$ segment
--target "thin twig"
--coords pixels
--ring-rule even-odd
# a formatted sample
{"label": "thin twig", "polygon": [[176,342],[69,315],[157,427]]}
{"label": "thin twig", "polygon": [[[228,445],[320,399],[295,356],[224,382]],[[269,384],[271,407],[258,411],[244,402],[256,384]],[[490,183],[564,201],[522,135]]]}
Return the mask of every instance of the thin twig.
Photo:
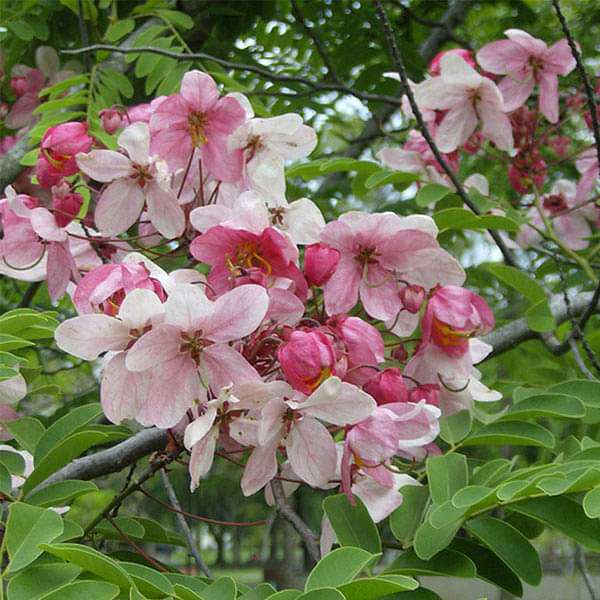
{"label": "thin twig", "polygon": [[575,547],[574,556],[574,561],[576,566],[580,572],[590,596],[590,600],[598,600],[595,588],[594,583],[587,569],[584,550],[578,543]]}
{"label": "thin twig", "polygon": [[[451,181],[461,199],[474,214],[478,215],[482,213],[469,197],[454,172],[445,160],[432,138],[410,87],[404,64],[391,25],[380,0],[375,0],[375,8],[377,16],[381,23],[388,47],[396,69],[400,77],[420,131],[427,142],[437,161]],[[497,231],[488,229],[489,233],[501,252],[507,264],[516,267],[517,265],[510,251]]]}
{"label": "thin twig", "polygon": [[297,22],[304,30],[307,36],[313,41],[315,48],[327,70],[330,77],[335,83],[342,83],[338,76],[334,66],[329,57],[323,43],[313,27],[309,26],[304,15],[299,6],[296,0],[291,0],[292,13]]}
{"label": "thin twig", "polygon": [[21,308],[28,308],[33,300],[34,296],[41,285],[41,282],[32,282],[28,287],[20,301],[18,307]]}
{"label": "thin twig", "polygon": [[288,503],[281,482],[276,479],[270,483],[277,511],[287,520],[289,521],[301,537],[312,560],[316,563],[321,558],[316,535]]}
{"label": "thin twig", "polygon": [[289,75],[274,72],[268,69],[257,66],[229,61],[202,52],[192,53],[181,53],[159,48],[147,46],[140,46],[133,48],[125,48],[104,44],[95,44],[84,48],[76,49],[60,49],[61,54],[76,55],[102,50],[125,54],[136,53],[153,53],[180,60],[187,60],[194,59],[210,61],[229,69],[254,73],[273,81],[302,84],[319,91],[332,91],[354,96],[364,101],[384,102],[396,106],[402,105],[399,97],[390,96],[358,91],[343,83],[328,83],[309,79],[305,77]]}
{"label": "thin twig", "polygon": [[172,485],[166,472],[163,468],[160,473],[161,473],[162,482],[166,489],[170,502],[178,511],[176,514],[176,518],[183,533],[187,541],[189,549],[199,569],[208,577],[212,579],[213,577],[210,569],[203,560],[195,543],[192,532],[185,518],[181,512],[181,507]]}
{"label": "thin twig", "polygon": [[569,345],[572,351],[574,359],[578,367],[581,372],[587,379],[593,380],[597,379],[595,377],[587,367],[582,357],[576,342],[575,339],[571,338],[569,340]]}
{"label": "thin twig", "polygon": [[554,8],[576,63],[577,69],[582,80],[586,94],[588,107],[589,107],[596,150],[599,169],[600,167],[600,124],[598,119],[597,110],[594,98],[594,91],[582,61],[581,54],[573,37],[563,14],[558,0],[551,0]]}

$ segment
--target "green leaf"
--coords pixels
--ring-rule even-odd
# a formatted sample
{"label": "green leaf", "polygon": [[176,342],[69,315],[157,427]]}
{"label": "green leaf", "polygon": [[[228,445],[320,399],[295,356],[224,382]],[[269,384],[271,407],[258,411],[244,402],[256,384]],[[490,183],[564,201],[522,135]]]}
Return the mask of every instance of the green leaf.
{"label": "green leaf", "polygon": [[491,486],[498,485],[510,471],[512,465],[511,461],[504,459],[494,459],[475,469],[471,478],[471,483],[474,485],[484,485]]}
{"label": "green leaf", "polygon": [[320,588],[322,589],[317,589],[304,593],[297,597],[297,600],[347,600],[347,598],[339,591],[334,588]]}
{"label": "green leaf", "polygon": [[555,439],[552,433],[538,424],[519,421],[499,421],[484,426],[474,432],[467,438],[463,441],[463,445],[518,445],[544,447],[551,449],[555,447]]}
{"label": "green leaf", "polygon": [[583,509],[586,515],[591,519],[600,518],[600,487],[596,487],[585,494],[583,501]]}
{"label": "green leaf", "polygon": [[25,567],[36,559],[43,552],[38,545],[51,542],[63,532],[63,525],[61,517],[53,511],[18,502],[10,504],[6,532],[6,546],[10,560],[8,572],[13,573]]}
{"label": "green leaf", "polygon": [[430,493],[434,503],[441,504],[451,499],[456,492],[467,485],[468,481],[468,470],[466,458],[463,454],[454,453],[445,455],[432,457],[427,459],[426,467]]}
{"label": "green leaf", "polygon": [[511,418],[515,417],[527,419],[532,418],[567,418],[578,419],[584,417],[586,413],[585,406],[577,397],[564,394],[557,394],[541,393],[529,397],[514,404],[510,407],[504,418]]}
{"label": "green leaf", "polygon": [[203,600],[201,596],[182,584],[174,584],[174,592],[178,600]]}
{"label": "green leaf", "polygon": [[586,415],[583,419],[584,423],[593,424],[600,422],[600,382],[587,380],[569,380],[552,386],[546,391],[549,393],[562,393],[578,397],[586,407]]}
{"label": "green leaf", "polygon": [[484,486],[472,485],[474,486],[468,486],[455,493],[451,501],[454,506],[458,508],[467,508],[476,505],[492,496],[495,496],[495,490]]}
{"label": "green leaf", "polygon": [[412,540],[421,520],[429,499],[429,491],[427,486],[406,485],[400,489],[403,499],[402,503],[390,516],[389,523],[394,537],[404,545],[407,545]]}
{"label": "green leaf", "polygon": [[60,543],[56,544],[42,544],[43,550],[68,562],[75,564],[105,580],[115,584],[123,590],[127,590],[133,585],[133,581],[127,572],[114,560],[94,549],[80,544],[68,543]]}
{"label": "green leaf", "polygon": [[63,518],[63,523],[64,529],[63,533],[54,540],[54,543],[64,542],[82,538],[84,534],[83,528],[77,523],[67,518]]}
{"label": "green leaf", "polygon": [[2,333],[0,336],[0,351],[9,351],[27,347],[29,347],[36,345],[29,341],[16,336]]}
{"label": "green leaf", "polygon": [[[121,516],[117,516],[112,519],[116,525],[120,529],[127,535],[132,538],[143,539],[145,532],[143,525],[139,521],[129,517]],[[121,535],[117,529],[113,525],[110,521],[104,520],[95,527],[96,531],[106,537],[114,539],[121,539]]]}
{"label": "green leaf", "polygon": [[174,586],[178,585],[183,586],[188,589],[199,595],[207,586],[207,583],[198,578],[178,573],[164,573],[164,575]]}
{"label": "green leaf", "polygon": [[445,186],[434,183],[423,185],[417,193],[415,200],[416,204],[421,207],[427,207],[430,203],[435,203],[442,199],[449,194],[454,192],[453,190]]}
{"label": "green leaf", "polygon": [[476,569],[472,560],[459,552],[447,549],[440,552],[429,560],[423,560],[418,557],[413,549],[409,549],[396,558],[390,566],[386,568],[386,572],[414,575],[424,575],[443,576],[467,578],[472,578],[476,576]]}
{"label": "green leaf", "polygon": [[67,584],[74,580],[81,573],[81,568],[77,566],[64,563],[56,563],[54,564],[34,565],[22,571],[10,579],[8,586],[7,593],[8,600],[39,600],[50,592]]}
{"label": "green leaf", "polygon": [[43,596],[43,600],[80,600],[83,598],[89,598],[95,600],[112,600],[119,595],[119,587],[104,581],[75,581],[51,592],[47,595]]}
{"label": "green leaf", "polygon": [[7,429],[17,441],[22,448],[33,454],[35,450],[36,445],[43,434],[45,430],[42,424],[38,420],[31,417],[25,417],[20,419],[3,423],[3,427]]}
{"label": "green leaf", "polygon": [[520,531],[504,521],[491,517],[480,517],[469,521],[465,525],[466,530],[476,537],[495,554],[517,575],[527,583],[534,586],[540,583],[542,575],[540,560],[536,550]]}
{"label": "green leaf", "polygon": [[437,529],[443,528],[462,519],[466,512],[466,508],[458,508],[449,500],[439,504],[432,505],[428,520],[433,527]]}
{"label": "green leaf", "polygon": [[32,114],[42,114],[62,109],[71,106],[84,106],[89,102],[89,98],[86,92],[80,92],[71,96],[45,102],[41,104],[34,110]]}
{"label": "green leaf", "polygon": [[389,184],[408,184],[419,180],[418,174],[395,171],[381,170],[383,171],[372,173],[365,181],[365,188],[369,190]]}
{"label": "green leaf", "polygon": [[126,98],[132,98],[134,91],[133,86],[129,80],[124,74],[117,70],[112,68],[103,67],[100,73],[103,82],[110,87]]}
{"label": "green leaf", "polygon": [[26,41],[31,41],[34,36],[34,31],[30,25],[25,20],[17,19],[18,20],[7,21],[5,22],[7,27],[20,39]]}
{"label": "green leaf", "polygon": [[0,451],[0,463],[6,467],[11,473],[18,474],[22,474],[25,469],[25,461],[22,455],[16,452],[10,451]]}
{"label": "green leaf", "polygon": [[449,444],[456,444],[464,439],[470,432],[472,424],[471,414],[469,410],[462,410],[453,414],[446,416],[440,417],[440,437]]}
{"label": "green leaf", "polygon": [[26,153],[21,159],[20,164],[24,166],[35,166],[38,160],[40,149],[38,148],[34,148]]}
{"label": "green leaf", "polygon": [[435,528],[429,521],[425,521],[417,530],[414,541],[414,549],[416,553],[421,559],[428,560],[447,547],[451,542],[463,522],[459,520],[439,528]]}
{"label": "green leaf", "polygon": [[8,496],[10,496],[12,492],[12,479],[11,475],[9,471],[4,464],[0,464],[0,491]]}
{"label": "green leaf", "polygon": [[271,598],[276,591],[269,583],[264,583],[257,586],[253,589],[239,596],[238,600],[266,600],[267,598]]}
{"label": "green leaf", "polygon": [[222,577],[202,590],[202,596],[203,600],[235,600],[237,592],[237,587],[235,581],[230,577]]}
{"label": "green leaf", "polygon": [[381,541],[378,530],[363,503],[358,497],[354,497],[355,505],[351,505],[344,493],[325,498],[323,502],[323,508],[336,534],[339,543],[343,546],[352,546],[361,548],[373,554],[381,553]]}
{"label": "green leaf", "polygon": [[374,560],[377,556],[359,548],[355,548],[347,546],[334,550],[322,558],[313,569],[306,580],[305,589],[307,591],[318,588],[325,587],[336,587],[351,580],[359,574],[362,570]]}
{"label": "green leaf", "polygon": [[343,593],[343,597],[347,600],[374,600],[396,598],[396,594],[401,592],[415,590],[418,586],[417,581],[409,577],[391,574],[374,577],[358,579],[340,586],[339,590]]}
{"label": "green leaf", "polygon": [[110,441],[110,437],[105,433],[94,431],[83,431],[74,434],[63,440],[56,446],[44,457],[40,461],[26,481],[22,489],[26,493],[30,491],[54,472],[74,459],[93,446]]}
{"label": "green leaf", "polygon": [[486,547],[479,544],[471,540],[461,538],[457,538],[451,543],[451,548],[458,551],[468,557],[475,564],[477,572],[477,577],[501,588],[516,596],[521,597],[523,593],[522,585],[520,580],[509,567],[506,566],[503,562],[498,560],[497,556]]}
{"label": "green leaf", "polygon": [[51,86],[44,88],[39,92],[39,96],[42,97],[49,95],[54,97],[59,95],[73,87],[79,86],[83,84],[87,84],[89,80],[89,74],[85,73],[83,74],[79,74],[59,82]]}
{"label": "green leaf", "polygon": [[115,42],[119,40],[128,34],[134,29],[135,25],[135,21],[132,19],[123,19],[125,20],[120,20],[113,23],[109,26],[105,34],[105,37],[108,42]]}
{"label": "green leaf", "polygon": [[186,13],[180,11],[164,9],[156,10],[156,13],[174,25],[178,28],[188,30],[193,28],[194,24],[194,20]]}
{"label": "green leaf", "polygon": [[78,480],[66,480],[54,483],[27,497],[27,502],[38,506],[49,507],[63,506],[77,497],[93,491],[98,491],[98,487],[93,482]]}
{"label": "green leaf", "polygon": [[302,595],[302,591],[290,589],[288,590],[283,590],[275,593],[273,596],[269,597],[269,600],[296,600]]}
{"label": "green leaf", "polygon": [[600,553],[600,521],[589,519],[584,512],[583,508],[575,501],[569,498],[560,496],[527,499],[510,505],[510,510],[533,518],[556,530],[560,531],[573,539],[589,550]]}
{"label": "green leaf", "polygon": [[519,225],[513,220],[503,216],[489,215],[479,216],[464,208],[456,207],[449,208],[437,211],[433,216],[438,227],[442,230],[448,229],[459,230],[472,230],[495,229],[504,230],[514,232],[519,231]]}
{"label": "green leaf", "polygon": [[37,444],[34,459],[36,464],[63,440],[70,435],[79,431],[102,415],[102,408],[99,403],[91,403],[76,408],[68,412],[62,417],[53,423],[44,433]]}
{"label": "green leaf", "polygon": [[124,568],[129,574],[133,580],[139,591],[143,594],[153,598],[173,594],[173,585],[165,576],[156,570],[140,564],[129,562],[119,562],[120,566]]}

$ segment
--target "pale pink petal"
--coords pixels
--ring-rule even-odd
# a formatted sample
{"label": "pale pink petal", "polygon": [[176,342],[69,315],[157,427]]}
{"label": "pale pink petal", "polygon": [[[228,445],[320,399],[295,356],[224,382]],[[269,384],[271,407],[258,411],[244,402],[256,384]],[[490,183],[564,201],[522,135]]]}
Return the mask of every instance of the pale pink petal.
{"label": "pale pink petal", "polygon": [[209,75],[198,70],[193,70],[186,73],[183,78],[180,89],[180,94],[192,110],[201,112],[205,112],[213,106],[217,101],[219,97],[219,93],[214,79]]}
{"label": "pale pink petal", "polygon": [[[311,127],[303,124],[290,129],[289,133],[279,133],[275,132],[270,134],[267,139],[267,143],[269,147],[285,159],[289,160],[293,160],[306,157],[315,149],[318,141],[315,130]],[[281,118],[287,115],[283,115],[275,118]],[[275,119],[268,120],[271,121]]]}
{"label": "pale pink petal", "polygon": [[369,416],[376,407],[376,403],[371,396],[354,385],[340,381],[338,377],[330,377],[324,382],[303,402],[288,402],[289,406],[313,417],[335,425],[350,425],[360,422]]}
{"label": "pale pink petal", "polygon": [[33,110],[41,103],[37,95],[27,93],[16,100],[5,119],[4,124],[8,129],[19,129],[34,122],[35,118],[32,114]]}
{"label": "pale pink petal", "polygon": [[207,141],[200,149],[203,163],[206,167],[207,171],[220,181],[229,182],[234,182],[238,180],[242,174],[243,160],[243,154],[241,150],[237,150],[229,153],[227,149],[227,139],[228,135],[217,131],[213,131]]}
{"label": "pale pink petal", "polygon": [[122,148],[126,150],[132,162],[140,165],[144,165],[148,164],[150,145],[150,135],[148,123],[143,122],[137,122],[125,128],[118,138],[118,143]]}
{"label": "pale pink petal", "polygon": [[411,485],[420,485],[417,481],[408,475],[400,474],[393,474],[393,482],[392,486],[388,487],[383,486],[370,477],[361,477],[352,487],[352,492],[361,499],[367,509],[372,520],[377,523],[383,520],[402,504],[403,497],[399,490],[404,486]]}
{"label": "pale pink petal", "polygon": [[259,444],[263,446],[270,445],[274,443],[278,444],[285,432],[283,421],[283,417],[290,406],[280,397],[276,396],[267,402],[261,411],[261,418],[258,430],[258,438]]}
{"label": "pale pink petal", "polygon": [[212,466],[218,437],[218,429],[215,428],[199,443],[195,445],[192,451],[189,463],[190,483],[190,490],[193,492],[198,486],[201,478],[207,474]]}
{"label": "pale pink petal", "polygon": [[128,369],[132,371],[143,371],[158,366],[159,364],[172,359],[179,355],[182,342],[179,329],[171,325],[163,324],[155,327],[141,336],[129,350],[127,354],[126,364]]}
{"label": "pale pink petal", "polygon": [[199,329],[201,324],[205,320],[212,314],[213,308],[213,303],[206,296],[205,292],[200,286],[189,284],[179,284],[169,291],[169,295],[165,305],[166,315],[165,322],[178,328],[183,331],[187,331],[191,332]]}
{"label": "pale pink petal", "polygon": [[51,78],[57,73],[60,67],[60,63],[58,55],[55,49],[49,46],[38,46],[35,53],[35,62],[38,67],[47,78]]}
{"label": "pale pink petal", "polygon": [[203,333],[205,337],[217,342],[227,342],[243,338],[256,330],[265,317],[269,304],[269,297],[264,287],[249,284],[238,287],[222,295],[214,302],[212,313],[203,325]]}
{"label": "pale pink petal", "polygon": [[415,87],[414,92],[415,98],[418,106],[421,110],[425,109],[446,110],[452,109],[464,103],[466,99],[466,89],[463,85],[455,86],[451,86],[444,82],[441,77],[433,77],[422,82]]}
{"label": "pale pink petal", "polygon": [[242,384],[236,385],[233,390],[234,395],[239,401],[235,408],[250,410],[261,409],[270,400],[278,398],[289,397],[293,396],[293,390],[286,382],[277,380],[266,383],[261,381],[257,382],[249,382]]}
{"label": "pale pink petal", "polygon": [[321,523],[321,533],[319,541],[320,547],[321,556],[324,556],[330,552],[337,538],[334,530],[327,516],[323,515]]}
{"label": "pale pink petal", "polygon": [[332,315],[349,312],[358,300],[359,288],[362,272],[362,266],[351,256],[343,255],[333,275],[324,286],[325,304],[326,310],[329,315]]}
{"label": "pale pink petal", "polygon": [[511,76],[507,76],[499,83],[498,87],[503,96],[505,110],[508,112],[512,111],[523,105],[532,93],[534,86],[534,80],[532,76],[523,81],[517,80]]}
{"label": "pale pink petal", "polygon": [[557,236],[570,248],[574,250],[582,250],[588,247],[590,242],[589,238],[593,234],[589,222],[583,216],[579,215],[574,212],[558,217],[554,220],[554,226]]}
{"label": "pale pink petal", "polygon": [[293,327],[298,324],[304,314],[305,308],[303,302],[294,294],[287,290],[279,288],[273,288],[269,290],[269,297],[270,301],[268,310],[265,318],[271,320],[280,325],[286,325]]}
{"label": "pale pink petal", "polygon": [[104,413],[111,422],[118,424],[125,419],[134,419],[137,415],[145,398],[149,381],[149,375],[129,371],[125,366],[125,352],[119,352],[108,362],[104,368],[101,383],[101,402]]}
{"label": "pale pink petal", "polygon": [[544,57],[546,69],[563,76],[567,75],[575,68],[576,63],[568,43],[567,39],[563,38],[550,47]]}
{"label": "pale pink petal", "polygon": [[289,461],[294,471],[298,477],[313,487],[319,487],[327,485],[330,479],[335,477],[337,458],[336,446],[328,430],[314,418],[306,416],[295,423],[287,437],[286,446]]}
{"label": "pale pink petal", "polygon": [[267,446],[259,446],[254,449],[247,462],[241,481],[241,488],[244,496],[249,496],[254,494],[264,487],[270,481],[277,475],[277,465],[276,452],[278,441],[274,443]]}
{"label": "pale pink petal", "polygon": [[378,264],[369,265],[360,283],[360,297],[365,310],[371,317],[382,320],[386,320],[397,314],[401,306],[398,285],[393,275]]}
{"label": "pale pink petal", "polygon": [[512,41],[516,43],[531,55],[542,55],[547,49],[547,45],[541,40],[534,37],[525,31],[516,28],[514,29],[509,29],[504,31],[505,35]]}
{"label": "pale pink petal", "polygon": [[129,331],[119,320],[104,314],[91,314],[76,317],[66,320],[58,326],[55,332],[55,340],[58,347],[62,350],[74,356],[90,361],[95,359],[102,353],[109,350],[124,350],[130,341]]}
{"label": "pale pink petal", "polygon": [[2,381],[0,381],[0,405],[8,405],[15,404],[21,400],[27,393],[27,385],[25,380],[19,372],[18,374]]}
{"label": "pale pink petal", "polygon": [[174,193],[170,190],[163,189],[157,182],[153,181],[147,186],[146,196],[148,216],[151,222],[162,235],[168,239],[173,239],[179,237],[183,232],[185,228],[185,217]]}
{"label": "pale pink petal", "polygon": [[127,328],[131,330],[135,329],[141,331],[149,324],[157,324],[161,322],[165,313],[165,308],[163,304],[155,293],[146,289],[137,288],[128,293],[121,305],[119,309],[119,317]]}
{"label": "pale pink petal", "polygon": [[257,419],[246,417],[241,417],[232,420],[229,425],[229,436],[242,446],[258,446],[258,428],[259,424]]}
{"label": "pale pink petal", "polygon": [[509,151],[513,148],[513,139],[512,128],[510,120],[505,112],[496,109],[485,103],[479,103],[478,110],[482,125],[482,135],[486,138],[494,142],[497,147],[502,150]]}
{"label": "pale pink petal", "polygon": [[118,179],[128,177],[132,172],[132,165],[131,160],[122,154],[111,150],[93,150],[87,154],[81,153],[77,154],[76,161],[79,168],[84,174],[99,182],[109,182]]}
{"label": "pale pink petal", "polygon": [[491,73],[498,74],[516,73],[520,71],[526,63],[530,55],[528,51],[520,45],[511,40],[500,40],[484,45],[478,52],[476,56],[478,62],[483,69]]}
{"label": "pale pink petal", "polygon": [[198,207],[192,210],[190,214],[190,221],[193,227],[198,231],[203,233],[212,227],[228,221],[234,216],[234,211],[228,207],[218,204]]}
{"label": "pale pink petal", "polygon": [[207,435],[213,426],[217,415],[217,407],[214,405],[209,405],[202,414],[186,427],[184,435],[184,445],[189,451],[197,444]]}
{"label": "pale pink petal", "polygon": [[201,357],[201,366],[202,374],[205,374],[211,389],[215,392],[233,383],[235,385],[256,381],[260,381],[260,377],[256,371],[241,354],[226,344],[214,344],[203,350]]}
{"label": "pale pink petal", "polygon": [[39,237],[47,241],[54,242],[62,242],[68,239],[66,231],[58,226],[54,217],[47,209],[39,207],[41,208],[35,208],[29,212],[32,227]]}
{"label": "pale pink petal", "polygon": [[118,179],[108,185],[101,195],[94,214],[94,219],[97,227],[100,231],[109,235],[118,235],[130,228],[137,220],[144,206],[144,195],[142,189],[133,179]]}
{"label": "pale pink petal", "polygon": [[142,373],[151,377],[148,393],[141,410],[136,419],[145,426],[153,425],[162,428],[172,428],[183,418],[187,410],[193,406],[195,400],[201,397],[202,391],[196,366],[193,360],[187,356],[182,354],[170,360],[157,364],[147,373]]}
{"label": "pale pink petal", "polygon": [[558,79],[556,75],[549,73],[543,73],[539,82],[539,104],[540,112],[547,118],[549,122],[554,123],[558,121],[559,114],[558,91]]}
{"label": "pale pink petal", "polygon": [[465,100],[463,103],[458,105],[450,110],[443,118],[435,134],[435,140],[441,152],[448,153],[453,151],[466,142],[477,127],[477,115],[470,102]]}
{"label": "pale pink petal", "polygon": [[315,203],[307,198],[301,198],[289,204],[284,214],[284,227],[281,228],[286,230],[292,239],[297,244],[309,244],[316,243],[319,239],[320,234],[325,226],[325,220],[320,210]]}
{"label": "pale pink petal", "polygon": [[461,57],[454,53],[445,53],[441,60],[441,80],[450,88],[455,85],[474,89],[478,87],[482,80],[482,76]]}
{"label": "pale pink petal", "polygon": [[57,300],[65,294],[72,274],[77,269],[74,260],[70,252],[68,242],[51,242],[47,247],[47,273],[46,277],[49,296],[53,300]]}

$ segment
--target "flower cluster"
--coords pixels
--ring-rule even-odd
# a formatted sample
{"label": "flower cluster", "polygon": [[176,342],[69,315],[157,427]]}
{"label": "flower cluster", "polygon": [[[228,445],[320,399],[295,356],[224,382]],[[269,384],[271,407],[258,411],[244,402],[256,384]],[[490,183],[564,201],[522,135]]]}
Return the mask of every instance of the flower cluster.
{"label": "flower cluster", "polygon": [[[495,320],[483,299],[462,287],[466,275],[458,262],[438,244],[435,221],[424,215],[401,217],[393,213],[349,212],[326,224],[320,209],[309,199],[286,200],[284,161],[308,156],[317,145],[316,133],[295,114],[255,119],[247,99],[237,93],[221,96],[210,75],[193,70],[184,76],[179,93],[130,109],[104,111],[100,117],[107,131],[117,136],[116,151],[105,147],[89,134],[86,124],[74,122],[51,127],[43,137],[36,169],[38,194],[27,195],[8,188],[0,205],[3,233],[0,243],[1,271],[20,279],[46,280],[53,300],[69,294],[79,314],[61,323],[54,334],[58,348],[89,362],[102,356],[101,402],[107,418],[116,424],[131,418],[143,425],[173,429],[190,453],[189,470],[193,489],[209,471],[216,455],[245,457],[241,488],[245,495],[257,493],[276,477],[284,477],[288,493],[299,483],[321,488],[339,487],[362,498],[377,521],[400,504],[399,483],[416,483],[402,471],[437,450],[440,414],[470,407],[473,400],[496,400],[500,395],[485,388],[474,365],[491,350],[479,337],[492,329]],[[482,93],[494,83],[477,74]],[[168,271],[158,265],[163,261],[183,267]]]}

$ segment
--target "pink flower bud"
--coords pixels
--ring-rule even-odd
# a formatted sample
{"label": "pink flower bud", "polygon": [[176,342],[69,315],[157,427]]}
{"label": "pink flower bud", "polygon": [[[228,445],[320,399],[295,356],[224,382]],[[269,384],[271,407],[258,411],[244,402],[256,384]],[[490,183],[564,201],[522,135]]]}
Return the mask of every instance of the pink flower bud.
{"label": "pink flower bud", "polygon": [[77,215],[84,201],[83,197],[79,194],[71,191],[70,186],[66,183],[52,187],[52,201],[54,212],[55,221],[59,227],[66,227]]}
{"label": "pink flower bud", "polygon": [[103,129],[109,134],[114,134],[117,130],[123,126],[123,118],[119,110],[113,108],[101,110],[99,114]]}
{"label": "pink flower bud", "polygon": [[316,243],[306,247],[304,262],[304,272],[309,285],[322,286],[330,279],[338,265],[340,258],[340,253],[338,250],[321,243]]}
{"label": "pink flower bud", "polygon": [[439,52],[438,52],[431,61],[429,65],[429,73],[434,76],[439,76],[441,72],[441,60],[444,55],[449,54],[457,55],[473,68],[476,68],[476,64],[471,51],[463,48],[455,48]]}
{"label": "pink flower bud", "polygon": [[391,355],[392,359],[397,360],[395,361],[403,362],[407,360],[409,356],[408,352],[402,344],[397,346],[392,350]]}
{"label": "pink flower bud", "polygon": [[278,358],[287,381],[297,390],[306,394],[310,394],[326,379],[335,373],[336,358],[334,349],[329,337],[318,330],[303,331],[297,330],[291,333],[287,342],[281,345],[278,351]]}
{"label": "pink flower bud", "polygon": [[418,285],[407,285],[400,290],[399,295],[403,306],[410,314],[416,314],[419,310],[426,298],[426,292],[424,288]]}
{"label": "pink flower bud", "polygon": [[364,390],[372,396],[379,405],[397,402],[404,402],[408,401],[408,391],[401,374],[400,369],[396,368],[388,368],[376,374],[364,387]]}
{"label": "pink flower bud", "polygon": [[12,77],[10,81],[10,87],[16,96],[19,97],[23,96],[27,92],[28,86],[27,81],[25,77]]}
{"label": "pink flower bud", "polygon": [[440,403],[439,399],[440,393],[440,386],[437,384],[424,384],[409,390],[409,401],[415,403],[425,400],[426,403],[439,407]]}

